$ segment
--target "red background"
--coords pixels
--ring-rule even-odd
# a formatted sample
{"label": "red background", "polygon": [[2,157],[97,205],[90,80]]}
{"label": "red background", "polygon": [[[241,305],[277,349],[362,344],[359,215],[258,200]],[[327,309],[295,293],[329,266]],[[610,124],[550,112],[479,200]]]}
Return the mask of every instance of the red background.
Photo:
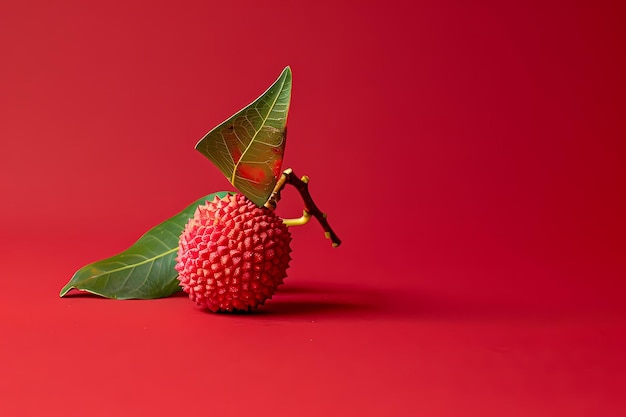
{"label": "red background", "polygon": [[[0,5],[0,190],[1,196],[0,415],[12,416],[67,415],[228,415],[621,416],[626,414],[626,307],[625,85],[626,57],[623,2],[375,1],[290,2],[128,1],[4,1]],[[204,133],[260,94],[287,64],[293,68],[294,82],[285,165],[311,177],[311,191],[345,244],[333,250],[316,223],[293,230],[294,259],[285,286],[257,315],[216,315],[203,312],[182,296],[148,301],[112,301],[89,296],[58,297],[58,292],[80,266],[123,250],[144,232],[204,194],[230,187],[220,173],[192,147]],[[279,210],[287,217],[300,214],[298,197],[291,195]]]}

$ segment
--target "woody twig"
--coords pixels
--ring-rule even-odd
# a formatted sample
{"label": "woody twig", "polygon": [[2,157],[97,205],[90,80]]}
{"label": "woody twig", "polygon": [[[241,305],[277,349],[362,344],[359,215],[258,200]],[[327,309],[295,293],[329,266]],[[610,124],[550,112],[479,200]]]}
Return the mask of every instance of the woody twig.
{"label": "woody twig", "polygon": [[306,176],[299,178],[294,174],[292,169],[290,168],[284,171],[278,181],[270,197],[265,205],[268,209],[274,210],[279,200],[282,191],[287,184],[294,186],[298,191],[303,199],[304,205],[303,216],[296,219],[285,219],[284,222],[287,226],[294,226],[307,224],[311,217],[315,217],[321,225],[325,233],[325,237],[331,240],[333,247],[337,247],[342,243],[329,224],[327,220],[327,215],[318,208],[314,202],[308,189],[309,178]]}

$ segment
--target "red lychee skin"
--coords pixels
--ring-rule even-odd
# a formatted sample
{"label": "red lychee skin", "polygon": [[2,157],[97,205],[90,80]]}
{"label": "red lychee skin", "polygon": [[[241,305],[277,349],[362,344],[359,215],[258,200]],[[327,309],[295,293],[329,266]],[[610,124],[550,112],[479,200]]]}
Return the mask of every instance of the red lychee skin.
{"label": "red lychee skin", "polygon": [[180,237],[176,268],[181,287],[188,294],[190,299],[214,312],[221,311],[250,310],[262,304],[274,294],[276,289],[284,280],[290,259],[290,247],[291,235],[280,217],[270,210],[258,207],[242,194],[228,195],[221,199],[217,197],[212,201],[198,207],[193,218],[190,219]]}

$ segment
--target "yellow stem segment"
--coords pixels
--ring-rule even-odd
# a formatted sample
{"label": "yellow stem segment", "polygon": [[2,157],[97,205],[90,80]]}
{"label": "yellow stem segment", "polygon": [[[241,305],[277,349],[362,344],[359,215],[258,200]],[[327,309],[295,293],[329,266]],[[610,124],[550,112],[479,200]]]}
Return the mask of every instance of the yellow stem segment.
{"label": "yellow stem segment", "polygon": [[303,214],[302,217],[293,219],[283,219],[283,223],[287,226],[289,227],[294,226],[299,226],[307,224],[311,218],[311,214],[305,210],[303,210]]}

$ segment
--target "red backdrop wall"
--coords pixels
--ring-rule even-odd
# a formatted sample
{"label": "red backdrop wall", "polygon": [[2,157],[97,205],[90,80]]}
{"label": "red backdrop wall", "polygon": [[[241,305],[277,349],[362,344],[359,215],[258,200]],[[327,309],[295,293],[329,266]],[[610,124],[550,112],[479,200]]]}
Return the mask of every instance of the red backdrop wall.
{"label": "red backdrop wall", "polygon": [[[40,415],[44,410],[67,415],[137,415],[140,411],[166,415],[201,411],[285,415],[623,415],[626,407],[619,395],[626,387],[624,308],[626,262],[625,43],[623,24],[626,9],[620,2],[372,1],[271,2],[9,1],[0,3],[0,209],[2,366],[0,411],[7,415]],[[230,188],[220,172],[192,148],[204,133],[260,94],[287,64],[293,68],[294,82],[285,165],[311,177],[311,190],[345,244],[333,250],[316,223],[293,231],[294,258],[287,282],[259,315],[233,316],[204,314],[183,297],[143,302],[113,302],[90,297],[57,298],[58,291],[80,266],[123,250],[141,234],[203,194]],[[281,214],[297,216],[301,205],[295,195],[282,201]]]}

